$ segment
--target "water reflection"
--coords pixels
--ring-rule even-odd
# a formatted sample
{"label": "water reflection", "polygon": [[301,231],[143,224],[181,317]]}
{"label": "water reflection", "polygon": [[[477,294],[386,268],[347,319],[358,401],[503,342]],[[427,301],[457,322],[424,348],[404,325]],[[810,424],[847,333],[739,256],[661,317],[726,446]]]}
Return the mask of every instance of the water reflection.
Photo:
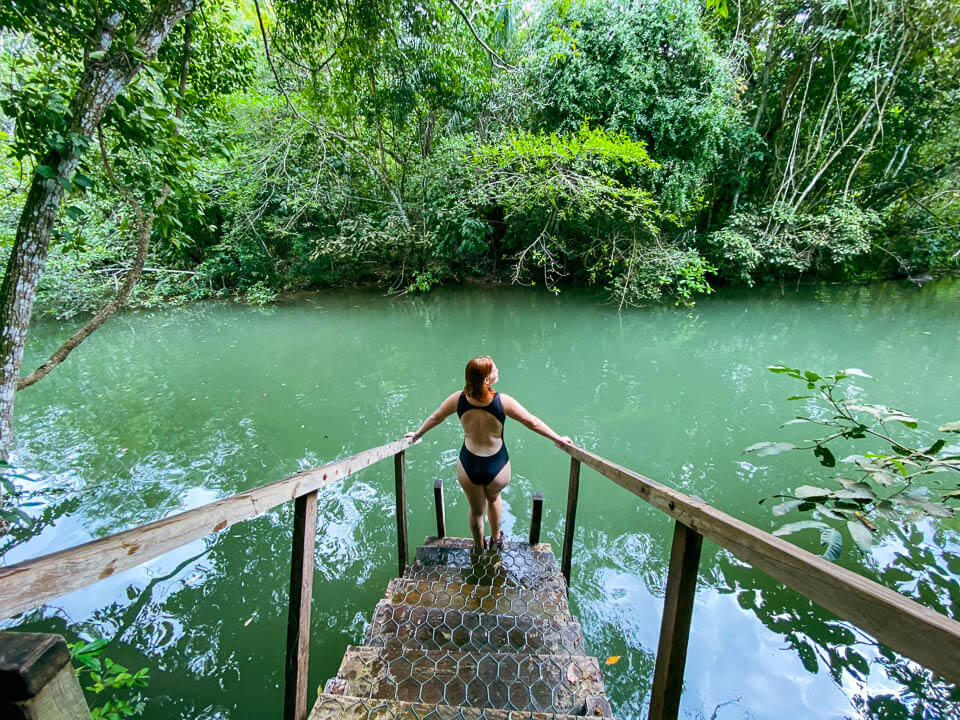
{"label": "water reflection", "polygon": [[[61,493],[32,509],[37,527],[5,538],[6,563],[59,549],[198,505],[392,439],[411,429],[459,384],[465,358],[489,351],[502,369],[501,388],[589,449],[704,499],[764,529],[775,527],[767,507],[758,500],[824,477],[806,457],[743,458],[740,449],[762,439],[793,439],[778,426],[795,412],[782,401],[793,389],[762,367],[779,362],[818,368],[861,367],[882,380],[859,391],[934,422],[954,420],[960,340],[960,286],[934,282],[921,289],[895,285],[807,290],[798,295],[732,292],[702,301],[693,311],[657,307],[619,314],[578,292],[552,296],[514,289],[444,291],[425,298],[391,301],[371,293],[320,294],[264,311],[224,303],[115,317],[49,378],[18,397],[16,462],[32,475],[23,485]],[[113,637],[110,655],[127,666],[152,668],[148,718],[279,717],[292,517],[288,506],[61,599],[15,622],[24,628]],[[682,709],[688,717],[712,717],[792,718],[958,716],[956,691],[799,596],[708,545],[704,549]],[[571,602],[593,655],[622,657],[607,670],[607,686],[619,717],[645,717],[673,526],[666,518],[593,472],[583,471]],[[356,644],[396,565],[392,467],[379,465],[324,491],[320,504],[310,681],[314,687],[334,675],[345,645]],[[842,563],[949,615],[959,602],[956,520],[932,522],[910,532],[886,527],[872,566],[849,552]],[[525,537],[532,492],[545,494],[544,538],[560,549],[568,460],[542,439],[509,422],[506,431],[516,474],[505,496],[507,533]],[[450,421],[407,454],[410,541],[433,533],[432,485],[444,479],[450,533],[467,536],[466,505],[453,478],[459,435]],[[27,365],[43,358],[71,329],[40,324],[32,333]],[[796,535],[797,543],[816,552],[816,538]]]}

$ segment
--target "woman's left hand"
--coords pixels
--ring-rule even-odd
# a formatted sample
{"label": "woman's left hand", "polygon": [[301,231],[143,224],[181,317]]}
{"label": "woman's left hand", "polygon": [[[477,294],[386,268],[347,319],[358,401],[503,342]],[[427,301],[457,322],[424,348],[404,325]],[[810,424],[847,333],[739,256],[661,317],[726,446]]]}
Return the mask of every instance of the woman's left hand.
{"label": "woman's left hand", "polygon": [[412,432],[409,432],[404,435],[404,439],[410,438],[412,439],[416,439],[416,432],[410,431]]}
{"label": "woman's left hand", "polygon": [[555,443],[556,447],[561,447],[565,444],[573,444],[572,439],[568,436],[561,436]]}

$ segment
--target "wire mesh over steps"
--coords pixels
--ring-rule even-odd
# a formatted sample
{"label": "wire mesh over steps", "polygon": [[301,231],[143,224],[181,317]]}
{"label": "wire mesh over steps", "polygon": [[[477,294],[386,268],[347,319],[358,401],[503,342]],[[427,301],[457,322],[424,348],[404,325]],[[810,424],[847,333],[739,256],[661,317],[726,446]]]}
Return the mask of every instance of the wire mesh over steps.
{"label": "wire mesh over steps", "polygon": [[543,720],[588,715],[611,716],[598,658],[586,656],[580,624],[569,612],[563,576],[549,545],[507,542],[502,550],[477,551],[469,539],[428,537],[400,578],[391,579],[383,599],[376,606],[362,646],[349,646],[336,676],[327,682],[314,707],[309,720]]}

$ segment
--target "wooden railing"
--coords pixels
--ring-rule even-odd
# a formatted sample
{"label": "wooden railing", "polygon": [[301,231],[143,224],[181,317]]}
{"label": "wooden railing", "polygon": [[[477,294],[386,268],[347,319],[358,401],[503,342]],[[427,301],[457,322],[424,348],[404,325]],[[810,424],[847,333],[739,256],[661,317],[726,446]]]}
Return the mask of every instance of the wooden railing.
{"label": "wooden railing", "polygon": [[702,540],[706,538],[871,635],[895,651],[922,664],[956,685],[960,680],[960,623],[888,588],[733,517],[694,497],[688,496],[572,444],[561,447],[571,458],[567,514],[561,565],[569,585],[581,462],[675,519],[663,613],[648,716],[648,720],[675,720],[678,711]]}
{"label": "wooden railing", "polygon": [[[562,448],[571,458],[561,567],[569,588],[582,463],[674,518],[675,524],[648,720],[674,720],[678,711],[702,540],[706,538],[874,636],[878,640],[954,682],[960,681],[960,624],[870,580],[713,508],[698,498],[688,496],[571,444]],[[134,529],[0,569],[0,621],[140,564],[241,521],[256,517],[285,502],[295,501],[284,696],[284,720],[304,720],[307,713],[307,673],[318,490],[388,457],[394,457],[399,572],[402,576],[408,557],[405,475],[405,450],[414,443],[406,438]],[[64,672],[63,648],[42,655],[23,651],[24,633],[0,634],[0,695],[7,686],[3,636],[19,636],[7,644],[32,661],[55,657],[58,663],[45,668],[27,667],[15,681],[24,694],[35,678],[58,678],[57,683],[76,682],[71,672]],[[534,494],[529,543],[539,543],[543,500],[540,494]],[[438,480],[434,487],[438,536],[446,536],[442,483]],[[49,694],[63,698],[63,688],[47,682]],[[7,702],[22,700],[0,696],[0,711]]]}
{"label": "wooden railing", "polygon": [[[283,479],[161,520],[68,549],[0,568],[0,621],[138,565],[205,536],[221,532],[236,523],[259,516],[286,502],[295,501],[285,672],[284,720],[305,720],[307,713],[307,679],[318,491],[327,484],[341,480],[383,459],[394,457],[400,574],[404,571],[407,555],[404,451],[414,443],[405,438]],[[6,645],[0,644],[0,691],[8,685],[7,676],[13,676],[12,686],[27,687],[29,678],[50,675],[49,668],[36,666],[37,652],[22,652],[23,637],[9,637]],[[58,715],[37,715],[36,703],[48,707],[38,686],[29,697],[0,697],[0,711],[7,702],[28,717],[62,717]],[[7,647],[32,660],[31,665],[15,662],[9,668],[3,661],[7,659]],[[37,641],[48,642],[42,635]]]}

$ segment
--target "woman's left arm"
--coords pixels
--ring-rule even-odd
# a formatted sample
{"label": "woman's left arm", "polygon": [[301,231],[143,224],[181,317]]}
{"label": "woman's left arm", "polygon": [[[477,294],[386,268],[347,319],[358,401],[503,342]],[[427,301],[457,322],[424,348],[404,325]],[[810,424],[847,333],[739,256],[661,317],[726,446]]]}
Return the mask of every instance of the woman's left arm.
{"label": "woman's left arm", "polygon": [[445,419],[456,411],[460,392],[454,392],[444,400],[438,408],[425,420],[417,431],[406,433],[404,437],[412,438],[415,442],[421,438],[426,432],[442,423]]}

